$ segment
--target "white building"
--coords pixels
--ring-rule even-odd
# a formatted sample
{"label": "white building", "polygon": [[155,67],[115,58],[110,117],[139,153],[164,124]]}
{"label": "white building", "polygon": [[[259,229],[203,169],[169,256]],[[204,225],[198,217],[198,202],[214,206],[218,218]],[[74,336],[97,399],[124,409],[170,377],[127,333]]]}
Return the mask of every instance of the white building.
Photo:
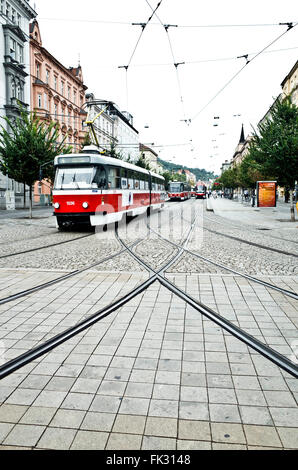
{"label": "white building", "polygon": [[[19,114],[18,101],[20,101],[24,109],[29,109],[30,101],[30,80],[29,37],[29,22],[37,15],[27,0],[0,0],[0,22],[1,26],[0,39],[0,118],[7,116],[11,119],[16,118]],[[6,192],[10,190],[14,191],[17,197],[16,203],[20,199],[24,189],[22,183],[16,183],[0,173],[0,206],[6,206]],[[5,126],[5,122],[1,119],[0,124]]]}
{"label": "white building", "polygon": [[91,133],[90,136],[93,143],[99,145],[101,149],[110,150],[112,143],[116,144],[115,131],[115,122],[108,112],[108,108],[109,104],[105,104],[104,99],[100,104],[100,100],[95,100],[94,95],[91,93],[86,95],[87,105],[88,114],[87,121],[92,122],[93,129],[95,134],[95,138]]}
{"label": "white building", "polygon": [[[128,160],[134,163],[139,157],[139,134],[133,125],[133,116],[126,111],[120,111],[119,109],[113,102],[105,100],[97,100],[92,93],[87,95],[86,94],[88,114],[88,121],[94,120],[93,127],[99,145],[104,148],[110,149],[113,142],[116,152],[120,154],[124,160]],[[96,117],[101,112],[100,116]]]}

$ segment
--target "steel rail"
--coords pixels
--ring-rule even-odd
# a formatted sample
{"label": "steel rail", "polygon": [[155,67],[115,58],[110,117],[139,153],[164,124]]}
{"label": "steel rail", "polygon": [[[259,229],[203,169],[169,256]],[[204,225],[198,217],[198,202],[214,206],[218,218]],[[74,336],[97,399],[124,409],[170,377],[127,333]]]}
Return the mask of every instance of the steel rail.
{"label": "steel rail", "polygon": [[[185,253],[197,258],[201,259],[206,262],[210,263],[216,266],[231,272],[234,274],[242,277],[269,288],[275,290],[296,300],[298,300],[298,295],[296,293],[267,282],[254,277],[248,274],[242,273],[226,266],[219,263],[196,253],[188,249],[184,249]],[[179,245],[164,237],[156,231],[149,226],[147,227],[157,235],[157,236],[166,241],[177,248]]]}
{"label": "steel rail", "polygon": [[[90,269],[113,258],[119,256],[127,250],[124,248],[109,256],[104,258],[97,262],[80,269],[76,270],[59,277],[52,280],[26,290],[11,295],[0,299],[0,305],[4,304],[25,296],[37,291],[45,288],[67,279]],[[137,240],[130,246],[134,246],[142,240]]]}
{"label": "steel rail", "polygon": [[[67,279],[77,274],[79,274],[96,266],[111,259],[124,253],[125,249],[119,251],[114,254],[104,258],[97,262],[84,268],[79,269],[66,274],[55,279],[44,283],[29,289],[27,289],[3,298],[0,298],[0,305],[13,301],[17,299],[28,295],[44,288],[50,287],[50,286]],[[132,247],[140,242],[142,240],[137,240],[131,245]]]}
{"label": "steel rail", "polygon": [[298,255],[286,251],[271,247],[268,247],[264,245],[253,242],[246,240],[230,235],[221,233],[211,229],[204,227],[205,230],[218,235],[234,240],[259,248],[286,255],[287,256],[291,256],[297,258],[298,258]]}
{"label": "steel rail", "polygon": [[[88,328],[112,313],[141,293],[154,283],[157,279],[158,273],[165,269],[176,261],[183,251],[183,247],[181,247],[180,251],[160,269],[156,273],[150,266],[146,265],[146,269],[150,272],[150,276],[148,279],[116,301],[101,309],[89,317],[80,322],[76,325],[53,337],[42,344],[15,358],[0,366],[0,380],[14,372],[29,363],[45,354],[74,336]],[[185,244],[188,240],[195,223],[192,223],[191,227],[184,243]],[[121,240],[124,250],[125,251],[129,250],[129,247],[124,246]],[[118,234],[117,225],[116,223],[116,235]]]}
{"label": "steel rail", "polygon": [[85,238],[93,235],[95,234],[88,234],[70,240],[66,240],[56,243],[30,249],[19,252],[12,253],[0,256],[0,259],[2,259],[27,253],[36,251],[48,248],[57,246],[68,243]]}
{"label": "steel rail", "polygon": [[[280,240],[286,242],[295,243],[293,244],[298,244],[298,241],[287,239],[288,238],[277,237],[273,235],[269,235],[269,233],[267,236],[273,239]],[[245,230],[250,232],[252,233],[259,234],[260,230],[264,230],[266,231],[267,229],[262,229],[262,228],[257,229],[252,229],[251,226],[247,226],[246,225]],[[204,219],[207,219],[214,223],[221,224],[221,225],[225,225],[227,224],[223,221],[217,220],[205,215],[204,214]],[[231,220],[229,220],[229,226],[231,226],[235,228],[236,230],[240,230],[242,229],[238,226],[232,223],[231,224]],[[271,230],[272,229],[268,229],[269,230]]]}
{"label": "steel rail", "polygon": [[[296,378],[298,378],[298,366],[281,354],[274,350],[243,330],[232,323],[207,306],[198,301],[172,283],[164,277],[164,272],[167,267],[164,268],[155,273],[156,278],[161,284],[179,297],[203,315],[220,326],[242,342],[253,349],[285,371]],[[130,254],[133,257],[144,267],[148,270],[148,265],[137,255],[131,250],[127,248],[127,250]],[[119,240],[123,246],[127,246],[120,238]],[[182,252],[186,250],[182,247]]]}

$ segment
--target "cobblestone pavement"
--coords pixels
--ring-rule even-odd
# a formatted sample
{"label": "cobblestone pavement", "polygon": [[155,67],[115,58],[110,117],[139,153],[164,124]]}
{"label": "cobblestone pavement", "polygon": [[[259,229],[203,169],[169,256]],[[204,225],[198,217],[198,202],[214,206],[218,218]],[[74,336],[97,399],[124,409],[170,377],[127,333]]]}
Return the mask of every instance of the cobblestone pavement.
{"label": "cobblestone pavement", "polygon": [[[298,449],[297,380],[197,312],[155,281],[151,287],[112,314],[43,356],[0,381],[0,449],[150,449],[171,450],[214,449]],[[77,323],[128,292],[149,275],[126,253],[98,266],[38,292],[0,306],[0,363],[7,362]],[[176,285],[235,324],[293,361],[298,361],[298,315],[297,302],[286,296],[186,255],[166,275]],[[0,298],[55,278],[66,272],[86,266],[120,250],[122,246],[108,231],[104,238],[97,234],[59,246],[0,260]],[[189,241],[189,248],[239,270],[244,269],[271,283],[297,292],[297,263],[295,258],[249,246],[202,230],[203,224],[213,229],[213,222],[198,218],[195,232]],[[22,219],[5,219],[0,234],[3,250],[8,239],[13,248],[39,246],[50,240],[79,236],[79,233],[56,233],[51,217],[36,219],[31,223]],[[156,269],[175,252],[151,231],[149,242],[143,232],[142,242],[133,249]],[[219,221],[215,229],[247,239],[252,234],[238,224],[237,233],[229,226],[221,228],[222,219],[211,213],[211,218]],[[132,223],[128,232],[120,228],[120,235],[128,242],[136,241],[143,231],[136,231],[137,223]],[[186,233],[176,222],[173,241],[181,243]],[[204,201],[187,201],[183,206],[196,207],[201,217]],[[276,249],[289,250],[283,240],[274,239],[270,241]],[[257,232],[253,242],[264,243],[268,236]],[[167,232],[155,217],[156,226],[166,238]],[[169,211],[178,211],[180,204],[168,204]],[[190,221],[190,211],[185,209],[184,218]]]}

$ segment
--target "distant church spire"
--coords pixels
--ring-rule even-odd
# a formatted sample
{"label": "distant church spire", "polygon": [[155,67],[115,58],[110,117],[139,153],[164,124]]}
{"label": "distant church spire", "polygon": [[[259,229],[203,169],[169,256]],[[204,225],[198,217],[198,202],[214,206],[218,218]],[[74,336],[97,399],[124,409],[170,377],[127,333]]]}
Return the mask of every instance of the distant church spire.
{"label": "distant church spire", "polygon": [[241,144],[245,142],[244,129],[244,127],[242,123],[241,133],[240,137],[239,144]]}

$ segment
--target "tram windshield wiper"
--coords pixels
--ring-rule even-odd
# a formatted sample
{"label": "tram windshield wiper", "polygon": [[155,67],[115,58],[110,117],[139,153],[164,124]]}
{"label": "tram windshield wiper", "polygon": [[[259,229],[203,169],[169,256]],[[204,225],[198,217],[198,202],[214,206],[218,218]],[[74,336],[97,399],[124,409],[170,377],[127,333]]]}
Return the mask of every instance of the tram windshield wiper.
{"label": "tram windshield wiper", "polygon": [[76,180],[76,173],[74,173],[73,180],[72,180],[77,186],[79,190],[80,188],[80,187],[77,181]]}
{"label": "tram windshield wiper", "polygon": [[61,179],[61,184],[60,189],[62,189],[65,175],[65,173],[64,171]]}

